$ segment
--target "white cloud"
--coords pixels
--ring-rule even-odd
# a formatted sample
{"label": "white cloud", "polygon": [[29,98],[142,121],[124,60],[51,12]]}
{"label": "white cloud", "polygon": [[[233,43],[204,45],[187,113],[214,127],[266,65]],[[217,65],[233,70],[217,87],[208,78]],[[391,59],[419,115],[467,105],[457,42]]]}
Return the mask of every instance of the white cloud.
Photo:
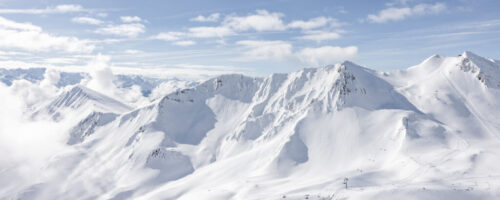
{"label": "white cloud", "polygon": [[181,39],[181,37],[185,36],[187,34],[183,32],[162,32],[164,33],[160,33],[152,37],[152,39],[155,39],[169,41],[173,41]]}
{"label": "white cloud", "polygon": [[56,86],[60,79],[60,72],[56,70],[53,68],[47,68],[44,74],[44,79],[40,82],[40,86],[47,88],[49,87],[53,88],[54,91],[58,89],[54,86]]}
{"label": "white cloud", "polygon": [[388,21],[397,21],[402,20],[411,15],[412,13],[411,8],[405,7],[407,8],[388,8],[381,11],[380,11],[378,15],[368,15],[368,19],[372,22],[379,23],[384,23]]}
{"label": "white cloud", "polygon": [[75,37],[56,36],[43,32],[41,27],[36,26],[29,23],[19,23],[0,17],[0,48],[7,49],[16,49],[39,52],[57,51],[68,52],[90,52],[96,47],[87,41],[81,40]]}
{"label": "white cloud", "polygon": [[[137,106],[144,105],[144,103],[148,103],[147,98],[144,97],[141,92],[141,88],[137,85],[133,85],[129,88],[125,88],[117,86],[114,81],[115,79],[114,67],[111,61],[111,57],[110,56],[98,54],[99,55],[94,56],[86,66],[86,70],[90,69],[90,81],[88,78],[81,83],[92,89],[102,93],[126,103],[133,106]],[[142,69],[136,69],[143,72],[148,70]]]}
{"label": "white cloud", "polygon": [[141,23],[137,23],[143,21],[140,17],[136,16],[122,16],[121,15],[120,20],[126,24],[121,24],[117,25],[113,24],[107,25],[106,27],[102,27],[94,31],[95,33],[107,35],[113,35],[131,37],[136,37],[140,34],[145,32],[146,27]]}
{"label": "white cloud", "polygon": [[254,60],[272,60],[283,61],[285,60],[298,61],[305,64],[316,65],[322,65],[333,64],[340,61],[351,60],[357,56],[358,48],[355,46],[342,47],[334,46],[324,46],[316,48],[305,48],[294,52],[291,44],[284,41],[258,41],[247,40],[243,41],[238,41],[237,44],[244,46],[245,50],[244,54],[244,58]]}
{"label": "white cloud", "polygon": [[433,4],[419,4],[413,7],[409,7],[395,8],[393,7],[385,9],[381,11],[377,14],[371,14],[367,17],[370,22],[377,23],[383,23],[391,21],[398,21],[403,20],[408,17],[416,15],[423,15],[438,14],[446,10],[446,5],[443,3],[437,3]]}
{"label": "white cloud", "polygon": [[205,17],[205,16],[200,15],[194,18],[191,18],[190,21],[205,22],[216,22],[218,21],[220,17],[220,13],[214,13],[210,15]]}
{"label": "white cloud", "polygon": [[[339,21],[333,18],[325,17],[318,17],[305,21],[297,20],[285,25],[282,19],[285,16],[281,13],[273,12],[269,12],[265,10],[256,10],[255,12],[245,16],[231,15],[226,16],[222,22],[217,26],[209,26],[191,27],[185,32],[169,32],[161,33],[150,38],[170,41],[174,41],[187,38],[220,38],[237,35],[242,32],[249,31],[263,32],[264,31],[284,31],[291,28],[298,28],[308,32],[312,29],[328,26],[328,28],[337,27],[342,25]],[[192,21],[216,21],[220,16],[219,12],[208,16],[200,16],[190,19]],[[326,40],[338,38],[338,33],[323,33],[315,32],[316,36],[320,36],[316,41]],[[312,32],[303,37],[309,40],[312,36]]]}
{"label": "white cloud", "polygon": [[115,91],[116,87],[113,82],[114,78],[113,72],[112,72],[110,64],[110,57],[99,54],[93,58],[88,64],[88,68],[91,69],[90,73],[91,79],[88,83],[87,86],[90,88],[103,93],[108,94]]}
{"label": "white cloud", "polygon": [[227,27],[191,27],[193,28],[189,28],[189,32],[188,36],[198,38],[205,38],[218,37],[222,37],[236,34],[234,31]]}
{"label": "white cloud", "polygon": [[0,55],[4,56],[8,56],[15,55],[13,56],[18,55],[29,55],[29,53],[22,52],[10,51],[0,51]]}
{"label": "white cloud", "polygon": [[63,58],[54,57],[50,58],[47,58],[43,60],[43,63],[54,64],[66,64],[64,65],[73,64],[79,62],[80,60],[76,58]]}
{"label": "white cloud", "polygon": [[178,41],[173,43],[174,45],[181,46],[189,46],[194,45],[197,43],[194,41],[190,40],[187,40],[183,41]]}
{"label": "white cloud", "polygon": [[130,37],[135,37],[140,34],[145,32],[145,26],[142,24],[138,23],[135,23],[131,24],[111,25],[97,29],[95,32],[96,33],[107,35],[114,35]]}
{"label": "white cloud", "polygon": [[18,23],[7,19],[2,17],[0,17],[0,28],[3,29],[12,29],[26,31],[35,31],[39,32],[42,31],[41,27],[33,25],[30,23]]}
{"label": "white cloud", "polygon": [[229,16],[226,16],[222,23],[218,26],[211,26],[193,27],[189,28],[187,34],[186,32],[186,37],[201,38],[210,38],[217,37],[221,38],[227,36],[235,35],[238,33],[236,32],[253,30],[258,31],[267,31],[286,30],[286,27],[281,19],[284,15],[280,13],[270,13],[265,10],[257,10],[255,14],[251,14],[247,16],[237,16],[233,15]]}
{"label": "white cloud", "polygon": [[358,48],[354,46],[343,47],[333,46],[322,46],[324,47],[312,48],[305,48],[295,54],[301,62],[313,65],[325,65],[332,64],[336,62],[347,60],[351,60],[355,58],[358,52]]}
{"label": "white cloud", "polygon": [[65,5],[60,5],[56,6],[53,10],[56,12],[64,13],[69,12],[79,12],[84,11],[83,7],[80,5],[67,4]]}
{"label": "white cloud", "polygon": [[[155,39],[167,41],[177,41],[172,43],[173,44],[177,46],[191,46],[196,44],[196,42],[191,40],[180,40],[188,35],[186,34],[188,33],[180,32],[167,32],[163,33],[160,33],[150,38]],[[208,36],[207,34],[212,34],[216,35],[218,33],[206,32],[204,33],[200,32],[198,36],[197,34],[197,37],[204,37]],[[203,35],[201,34],[205,34],[206,35]]]}
{"label": "white cloud", "polygon": [[292,55],[292,46],[290,43],[283,41],[264,41],[247,40],[243,41],[238,41],[237,44],[244,46],[246,50],[244,54],[248,58],[256,60],[266,60],[270,59],[277,60],[284,60],[288,58]]}
{"label": "white cloud", "polygon": [[335,19],[327,17],[316,17],[318,18],[314,18],[307,21],[299,20],[293,21],[290,23],[288,25],[289,28],[298,28],[302,29],[307,30],[313,29],[326,26],[329,25],[332,27],[338,27],[342,25]]}
{"label": "white cloud", "polygon": [[[43,119],[39,121],[33,121],[23,116],[28,110],[30,103],[40,103],[56,94],[49,91],[55,86],[42,85],[38,83],[34,83],[24,80],[16,80],[10,88],[0,83],[0,110],[3,110],[0,114],[0,152],[7,152],[0,161],[2,168],[9,169],[9,173],[1,173],[2,180],[9,179],[9,185],[13,184],[22,187],[29,187],[30,178],[45,171],[43,163],[48,159],[54,156],[57,152],[61,152],[65,150],[64,139],[67,139],[63,133],[69,128],[69,123],[63,124],[56,124]],[[43,81],[41,82],[49,83],[58,77],[47,69],[45,78],[52,79],[51,81]],[[11,190],[6,193],[14,192],[18,190]],[[47,73],[52,73],[48,77]],[[29,146],[31,148],[24,148]]]}
{"label": "white cloud", "polygon": [[72,21],[76,23],[84,24],[99,25],[103,23],[103,21],[101,21],[101,20],[89,17],[74,17],[76,18],[72,18]]}
{"label": "white cloud", "polygon": [[151,39],[155,39],[169,41],[175,41],[179,40],[183,38],[212,38],[217,37],[221,38],[227,36],[234,35],[237,33],[227,27],[219,26],[214,27],[208,26],[203,26],[201,27],[193,27],[189,28],[187,32],[163,32],[151,37]]}
{"label": "white cloud", "polygon": [[246,31],[252,29],[258,31],[268,31],[285,30],[286,28],[281,18],[285,15],[278,13],[270,13],[265,10],[257,10],[255,14],[248,15],[243,17],[235,16],[227,16],[223,22],[223,26],[228,27],[234,30],[239,31]]}
{"label": "white cloud", "polygon": [[442,12],[446,10],[446,5],[443,3],[437,3],[433,5],[431,4],[419,4],[415,6],[414,6],[412,10],[414,14],[418,15],[437,14]]}
{"label": "white cloud", "polygon": [[332,40],[340,38],[341,36],[339,32],[327,31],[307,31],[306,30],[305,35],[298,37],[299,39],[312,40],[318,42],[320,42],[326,40]]}
{"label": "white cloud", "polygon": [[121,16],[120,18],[122,22],[127,23],[137,22],[141,22],[143,20],[140,17],[136,16]]}
{"label": "white cloud", "polygon": [[58,14],[62,13],[79,12],[85,12],[89,10],[84,9],[81,5],[69,4],[64,4],[62,5],[58,5],[54,7],[47,7],[44,9],[0,9],[0,14]]}
{"label": "white cloud", "polygon": [[133,49],[128,49],[124,51],[124,53],[129,54],[135,54],[142,53],[142,51]]}
{"label": "white cloud", "polygon": [[18,96],[22,99],[21,103],[24,104],[27,108],[31,107],[36,104],[39,104],[53,97],[57,94],[57,87],[55,86],[59,81],[60,77],[60,73],[56,70],[51,68],[46,68],[44,75],[44,79],[38,82],[32,83],[26,80],[22,79],[14,81],[13,82],[10,89]]}

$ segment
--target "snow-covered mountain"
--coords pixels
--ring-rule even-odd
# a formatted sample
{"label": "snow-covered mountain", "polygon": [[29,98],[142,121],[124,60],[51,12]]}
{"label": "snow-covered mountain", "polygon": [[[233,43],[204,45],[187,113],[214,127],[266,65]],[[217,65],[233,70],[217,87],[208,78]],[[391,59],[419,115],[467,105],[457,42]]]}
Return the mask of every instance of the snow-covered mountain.
{"label": "snow-covered mountain", "polygon": [[73,86],[70,91],[66,91],[61,94],[37,111],[36,111],[34,115],[48,114],[49,115],[56,119],[65,113],[72,113],[74,112],[79,113],[87,111],[105,112],[116,113],[123,113],[132,110],[132,107],[128,106],[121,102],[105,95],[90,89],[83,86]]}
{"label": "snow-covered mountain", "polygon": [[71,112],[68,108],[89,113],[68,132],[68,150],[54,156],[47,164],[48,172],[26,187],[1,193],[2,198],[35,199],[497,199],[500,195],[500,168],[497,163],[500,158],[500,64],[496,61],[466,52],[457,57],[433,56],[418,65],[405,70],[389,72],[378,72],[349,62],[318,68],[309,68],[287,74],[276,74],[263,78],[256,78],[239,75],[223,75],[169,94],[144,107],[133,109],[104,95],[80,86],[60,95],[44,108],[50,114]]}

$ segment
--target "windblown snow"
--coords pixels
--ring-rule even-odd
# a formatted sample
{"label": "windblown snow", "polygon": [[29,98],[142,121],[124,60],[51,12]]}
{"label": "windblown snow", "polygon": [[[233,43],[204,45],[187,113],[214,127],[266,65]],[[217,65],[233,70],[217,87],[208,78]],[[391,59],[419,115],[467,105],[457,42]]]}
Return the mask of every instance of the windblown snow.
{"label": "windblown snow", "polygon": [[[500,192],[500,63],[465,51],[458,57],[433,56],[419,64],[404,70],[388,72],[379,72],[349,62],[318,68],[308,68],[288,74],[274,74],[264,78],[257,78],[240,75],[222,75],[198,84],[186,85],[143,106],[132,105],[81,85],[67,86],[56,96],[31,107],[23,115],[35,122],[65,124],[59,148],[36,163],[37,175],[30,177],[22,176],[21,166],[32,169],[7,160],[0,162],[0,199],[261,199],[499,199]],[[11,75],[3,73],[3,80],[14,81]],[[39,75],[22,75],[25,80]],[[43,133],[31,132],[39,137]]]}

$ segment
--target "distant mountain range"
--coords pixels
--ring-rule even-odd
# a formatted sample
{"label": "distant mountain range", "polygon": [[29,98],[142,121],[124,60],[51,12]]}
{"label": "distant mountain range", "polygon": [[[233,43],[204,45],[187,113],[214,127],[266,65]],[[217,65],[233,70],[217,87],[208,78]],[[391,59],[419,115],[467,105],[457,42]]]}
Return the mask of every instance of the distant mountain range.
{"label": "distant mountain range", "polygon": [[[116,74],[113,82],[118,86],[124,88],[129,88],[135,85],[139,86],[143,95],[148,96],[152,91],[156,87],[163,82],[170,81],[175,81],[178,79],[172,79],[156,78],[147,76],[139,75],[134,75]],[[9,86],[11,85],[14,80],[23,79],[34,83],[43,80],[46,68],[0,68],[0,81]],[[60,78],[56,86],[61,87],[75,85],[79,84],[84,78],[89,78],[89,74],[84,72],[59,72]]]}

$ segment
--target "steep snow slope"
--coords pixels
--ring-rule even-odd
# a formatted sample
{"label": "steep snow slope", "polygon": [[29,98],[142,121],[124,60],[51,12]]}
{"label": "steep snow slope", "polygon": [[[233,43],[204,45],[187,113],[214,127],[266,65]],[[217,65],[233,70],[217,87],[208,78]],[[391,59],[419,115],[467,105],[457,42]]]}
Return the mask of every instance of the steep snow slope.
{"label": "steep snow slope", "polygon": [[60,121],[64,119],[65,123],[72,122],[79,122],[70,132],[70,138],[67,144],[73,144],[81,142],[86,137],[93,133],[96,128],[104,125],[114,120],[118,115],[132,110],[133,108],[112,98],[92,90],[83,86],[73,86],[70,90],[63,92],[53,100],[43,104],[32,114],[32,118],[36,120],[41,120],[51,118],[55,121]]}
{"label": "steep snow slope", "polygon": [[[58,172],[44,175],[39,182],[19,193],[9,193],[2,196],[25,199],[379,199],[495,199],[500,195],[500,169],[495,162],[500,159],[499,125],[500,111],[500,66],[493,60],[466,52],[458,57],[434,56],[409,69],[387,73],[377,72],[349,62],[318,68],[310,68],[287,74],[275,74],[265,78],[253,78],[240,75],[226,75],[211,79],[199,85],[169,94],[145,107],[129,112],[107,116],[91,114],[70,132],[78,137],[70,137],[71,150],[55,156],[47,168]],[[105,107],[116,109],[116,103],[104,103]],[[65,105],[64,100],[56,100],[56,105]]]}
{"label": "steep snow slope", "polygon": [[396,72],[387,76],[387,79],[399,87],[397,89],[407,96],[413,104],[426,113],[433,116],[438,120],[462,132],[462,136],[470,138],[476,138],[481,139],[493,137],[498,139],[500,132],[500,121],[500,112],[494,112],[500,109],[500,68],[498,64],[469,52],[465,52],[458,57],[451,57],[433,56],[420,64],[404,71]]}
{"label": "steep snow slope", "polygon": [[53,100],[45,105],[35,112],[34,116],[47,114],[51,116],[56,120],[60,118],[66,113],[78,113],[90,110],[97,112],[121,113],[132,110],[132,107],[126,105],[114,99],[90,89],[83,86],[75,86],[68,91],[64,92],[57,97]]}

